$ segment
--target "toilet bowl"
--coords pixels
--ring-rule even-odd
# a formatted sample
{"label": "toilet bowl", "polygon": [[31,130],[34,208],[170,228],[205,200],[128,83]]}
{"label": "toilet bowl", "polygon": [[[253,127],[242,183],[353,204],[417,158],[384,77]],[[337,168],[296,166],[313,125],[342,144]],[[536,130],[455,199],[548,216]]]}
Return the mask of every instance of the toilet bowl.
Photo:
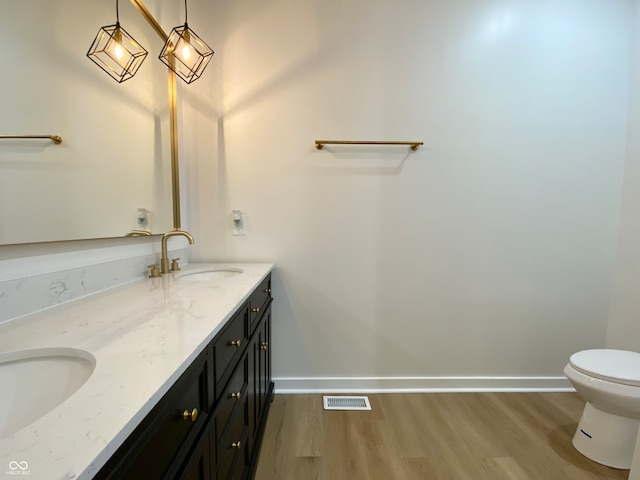
{"label": "toilet bowl", "polygon": [[607,466],[622,469],[630,469],[640,422],[640,353],[622,350],[602,349],[580,351],[572,355],[563,371],[581,397],[587,402],[572,442],[576,449],[586,457]]}

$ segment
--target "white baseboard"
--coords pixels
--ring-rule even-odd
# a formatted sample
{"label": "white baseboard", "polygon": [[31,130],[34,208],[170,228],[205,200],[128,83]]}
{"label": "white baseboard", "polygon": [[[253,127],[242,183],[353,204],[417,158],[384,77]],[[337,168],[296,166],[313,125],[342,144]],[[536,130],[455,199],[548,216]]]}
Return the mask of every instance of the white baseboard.
{"label": "white baseboard", "polygon": [[565,376],[556,377],[317,377],[313,378],[293,377],[274,378],[275,388],[275,393],[283,394],[302,393],[389,393],[394,392],[417,393],[444,392],[568,392],[575,391]]}

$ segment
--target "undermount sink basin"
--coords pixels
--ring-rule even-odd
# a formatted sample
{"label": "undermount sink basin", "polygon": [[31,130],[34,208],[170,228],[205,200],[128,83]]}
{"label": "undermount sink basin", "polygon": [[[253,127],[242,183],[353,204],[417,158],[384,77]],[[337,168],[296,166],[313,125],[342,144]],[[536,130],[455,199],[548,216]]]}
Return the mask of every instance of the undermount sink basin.
{"label": "undermount sink basin", "polygon": [[188,271],[177,275],[177,278],[186,280],[199,281],[213,281],[232,277],[243,273],[243,269],[233,268],[211,268],[204,270],[199,270],[190,272]]}
{"label": "undermount sink basin", "polygon": [[71,348],[41,348],[0,354],[0,426],[0,438],[7,437],[35,421],[65,401],[85,383],[95,369],[96,360],[89,352]]}

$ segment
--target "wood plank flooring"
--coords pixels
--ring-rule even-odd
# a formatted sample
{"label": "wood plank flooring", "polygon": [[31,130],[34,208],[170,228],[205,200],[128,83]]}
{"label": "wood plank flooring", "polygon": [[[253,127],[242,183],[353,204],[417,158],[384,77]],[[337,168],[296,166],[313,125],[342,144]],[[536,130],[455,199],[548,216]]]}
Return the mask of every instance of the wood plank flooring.
{"label": "wood plank flooring", "polygon": [[322,395],[276,395],[270,411],[255,480],[424,480],[565,480],[627,479],[629,471],[612,469],[590,461],[575,450],[571,440],[585,403],[572,393],[432,393],[428,394],[381,394],[369,395],[372,411],[323,411]]}

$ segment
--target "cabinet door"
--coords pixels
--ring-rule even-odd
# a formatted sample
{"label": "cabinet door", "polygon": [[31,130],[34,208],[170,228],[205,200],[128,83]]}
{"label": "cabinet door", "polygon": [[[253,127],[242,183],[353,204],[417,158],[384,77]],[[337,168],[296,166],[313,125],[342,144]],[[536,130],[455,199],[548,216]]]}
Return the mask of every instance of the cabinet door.
{"label": "cabinet door", "polygon": [[250,332],[253,333],[262,314],[267,305],[271,300],[271,275],[269,274],[253,292],[250,297],[249,301],[250,311]]}
{"label": "cabinet door", "polygon": [[202,435],[201,439],[194,449],[192,454],[182,471],[177,478],[180,480],[215,480],[215,470],[211,470],[209,453],[210,449],[209,440],[209,436],[207,432]]}
{"label": "cabinet door", "polygon": [[248,457],[253,458],[258,435],[266,407],[267,397],[271,381],[271,355],[270,351],[271,345],[271,305],[269,304],[264,311],[255,333],[248,347],[248,424],[249,428],[248,449]]}
{"label": "cabinet door", "polygon": [[247,411],[248,419],[248,450],[249,458],[253,456],[254,439],[256,435],[258,426],[257,417],[259,378],[260,335],[256,332],[253,337],[248,347],[248,355],[247,359],[248,371],[248,382],[247,395],[248,407]]}
{"label": "cabinet door", "polygon": [[161,480],[177,465],[181,464],[190,446],[195,440],[206,423],[208,412],[207,386],[210,368],[207,353],[203,352],[176,382],[94,478],[98,480],[138,480],[142,478],[146,480]]}
{"label": "cabinet door", "polygon": [[270,352],[271,344],[271,306],[270,304],[264,314],[261,326],[259,328],[259,343],[258,366],[257,405],[256,422],[259,426],[265,408],[265,404],[271,380],[271,356]]}

